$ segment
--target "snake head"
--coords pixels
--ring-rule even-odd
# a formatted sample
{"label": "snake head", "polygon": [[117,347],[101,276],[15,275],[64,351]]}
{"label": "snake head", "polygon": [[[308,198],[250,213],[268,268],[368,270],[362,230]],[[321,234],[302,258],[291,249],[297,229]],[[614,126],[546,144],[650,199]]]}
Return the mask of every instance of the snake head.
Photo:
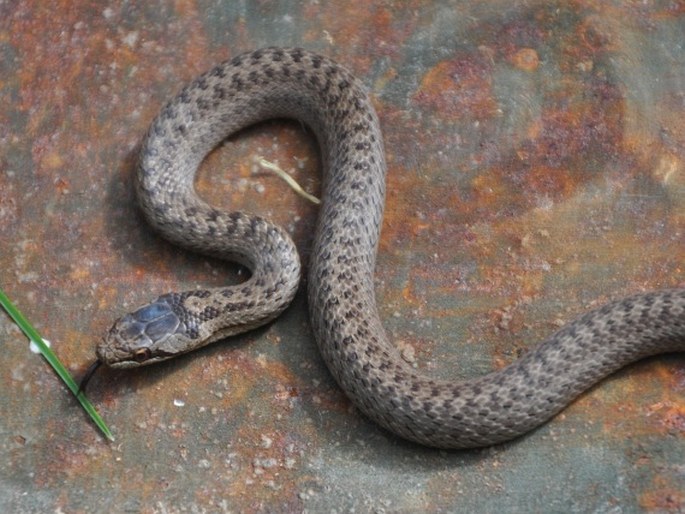
{"label": "snake head", "polygon": [[177,308],[178,301],[175,294],[162,295],[153,302],[131,313],[127,314],[116,321],[96,350],[97,360],[113,368],[130,368],[159,362],[177,355],[183,352],[188,343],[186,335],[187,331]]}

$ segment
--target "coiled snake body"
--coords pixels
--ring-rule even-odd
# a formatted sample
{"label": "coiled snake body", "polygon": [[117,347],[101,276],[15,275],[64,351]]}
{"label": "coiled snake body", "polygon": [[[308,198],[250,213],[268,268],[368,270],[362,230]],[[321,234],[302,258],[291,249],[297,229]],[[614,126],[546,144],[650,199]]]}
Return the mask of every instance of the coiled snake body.
{"label": "coiled snake body", "polygon": [[653,354],[685,350],[685,289],[667,290],[633,296],[605,306],[574,321],[510,366],[475,380],[461,383],[433,380],[423,376],[403,360],[385,335],[375,304],[373,276],[384,202],[386,168],[378,119],[363,86],[350,72],[328,59],[301,49],[268,48],[239,56],[210,70],[183,89],[156,117],[143,144],[137,181],[137,196],[148,221],[171,241],[188,248],[245,264],[252,272],[251,278],[239,286],[168,294],[117,321],[97,350],[98,361],[113,367],[128,367],[160,361],[272,320],[286,307],[296,292],[300,275],[299,257],[286,232],[262,218],[237,212],[226,213],[209,206],[195,195],[193,184],[196,169],[206,154],[228,135],[266,118],[285,117],[299,119],[311,127],[320,144],[324,170],[322,204],[309,270],[308,297],[311,322],[318,346],[330,371],[354,404],[373,420],[402,437],[430,446],[458,448],[490,445],[516,437],[543,423],[598,380],[631,362]]}

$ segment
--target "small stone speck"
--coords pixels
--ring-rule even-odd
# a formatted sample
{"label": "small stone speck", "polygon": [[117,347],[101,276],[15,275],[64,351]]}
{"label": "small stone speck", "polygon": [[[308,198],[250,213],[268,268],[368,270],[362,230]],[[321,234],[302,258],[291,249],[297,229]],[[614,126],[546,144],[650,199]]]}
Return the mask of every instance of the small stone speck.
{"label": "small stone speck", "polygon": [[126,45],[131,48],[135,47],[139,37],[139,35],[138,31],[131,31],[122,38],[122,42]]}

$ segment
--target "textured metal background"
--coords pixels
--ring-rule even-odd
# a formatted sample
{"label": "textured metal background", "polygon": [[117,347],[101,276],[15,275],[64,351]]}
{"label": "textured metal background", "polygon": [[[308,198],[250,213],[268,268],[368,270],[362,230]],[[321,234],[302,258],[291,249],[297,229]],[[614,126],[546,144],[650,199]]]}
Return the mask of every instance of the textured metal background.
{"label": "textured metal background", "polygon": [[[112,2],[33,0],[0,3],[0,283],[77,375],[92,361],[94,345],[116,317],[168,290],[241,281],[240,269],[187,254],[162,241],[145,226],[135,208],[130,185],[136,147],[155,113],[186,81],[222,59],[264,45],[298,45],[324,53],[351,68],[370,87],[383,125],[390,169],[388,201],[377,271],[378,300],[389,332],[418,367],[442,377],[472,377],[508,363],[557,326],[593,306],[631,292],[685,284],[685,9],[683,1],[275,2],[194,1]],[[0,315],[0,509],[4,512],[554,512],[685,511],[685,364],[682,356],[663,357],[633,366],[593,389],[549,424],[516,442],[481,451],[439,452],[401,442],[373,425],[352,408],[322,365],[309,331],[302,293],[283,317],[267,328],[166,365],[137,372],[102,372],[92,383],[90,395],[118,438],[112,445],[102,439],[61,384],[5,316]],[[297,123],[269,123],[231,139],[206,160],[197,185],[207,199],[222,206],[257,210],[288,226],[306,257],[316,211],[253,162],[258,154],[289,168],[310,191],[318,188],[316,146]]]}

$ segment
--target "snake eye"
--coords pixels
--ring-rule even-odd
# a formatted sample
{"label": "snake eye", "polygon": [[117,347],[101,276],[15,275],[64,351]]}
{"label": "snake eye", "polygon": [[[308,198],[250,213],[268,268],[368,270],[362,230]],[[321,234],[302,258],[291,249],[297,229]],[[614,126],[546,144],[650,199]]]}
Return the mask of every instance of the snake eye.
{"label": "snake eye", "polygon": [[143,348],[136,350],[133,355],[133,358],[136,362],[141,363],[145,362],[147,360],[151,357],[151,352],[149,348]]}

